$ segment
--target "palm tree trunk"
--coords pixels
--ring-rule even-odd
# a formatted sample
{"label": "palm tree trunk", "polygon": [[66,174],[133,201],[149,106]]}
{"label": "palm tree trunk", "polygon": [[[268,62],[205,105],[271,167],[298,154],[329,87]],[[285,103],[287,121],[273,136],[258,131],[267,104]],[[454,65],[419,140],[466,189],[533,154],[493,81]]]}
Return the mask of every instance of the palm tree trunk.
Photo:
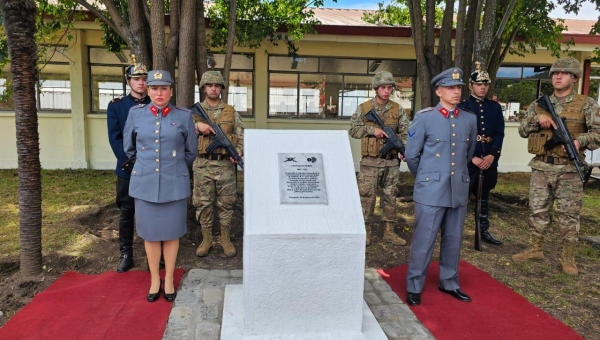
{"label": "palm tree trunk", "polygon": [[19,176],[18,194],[19,198],[20,242],[20,267],[22,275],[31,276],[39,274],[42,270],[41,235],[41,167],[39,157],[39,138],[35,89],[37,54],[35,39],[37,8],[33,0],[0,0],[4,22],[4,29],[7,37],[11,62],[10,70],[13,78],[18,162]]}

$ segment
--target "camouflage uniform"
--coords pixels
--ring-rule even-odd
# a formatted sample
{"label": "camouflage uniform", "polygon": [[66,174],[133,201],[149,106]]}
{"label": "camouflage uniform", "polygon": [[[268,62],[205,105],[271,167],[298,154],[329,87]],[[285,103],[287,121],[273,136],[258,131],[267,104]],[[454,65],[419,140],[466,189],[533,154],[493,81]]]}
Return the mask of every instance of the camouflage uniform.
{"label": "camouflage uniform", "polygon": [[[236,166],[231,163],[229,156],[224,148],[218,148],[210,154],[206,153],[206,148],[212,141],[214,135],[205,135],[199,134],[199,155],[193,165],[194,178],[193,203],[196,208],[196,217],[202,228],[203,242],[198,249],[197,255],[205,256],[212,245],[212,228],[214,224],[215,207],[218,215],[221,228],[221,243],[227,256],[235,256],[235,249],[230,242],[230,231],[233,213],[233,207],[236,200]],[[240,117],[233,107],[221,101],[216,107],[210,107],[205,99],[201,104],[213,123],[219,124],[236,149],[242,155],[244,126]],[[222,75],[215,71],[209,71],[204,74],[200,84],[201,88],[204,84],[220,84],[224,86]],[[193,117],[195,122],[207,122],[195,113]]]}
{"label": "camouflage uniform", "polygon": [[[575,254],[575,245],[578,241],[583,194],[583,186],[574,164],[568,158],[562,149],[562,145],[558,145],[547,151],[538,146],[543,144],[539,136],[551,136],[551,131],[541,129],[538,120],[538,115],[547,113],[534,101],[529,107],[519,127],[519,134],[524,138],[528,138],[528,148],[530,153],[537,154],[528,164],[532,168],[530,192],[530,205],[532,212],[529,219],[529,223],[532,239],[532,248],[512,257],[516,260],[543,259],[543,239],[546,228],[551,222],[550,212],[556,202],[556,215],[560,228],[563,241],[563,255],[561,259],[564,271],[570,274],[577,274],[574,258]],[[580,142],[580,154],[585,160],[584,149],[594,150],[600,147],[600,106],[592,98],[571,92],[562,102],[553,94],[549,97],[556,113],[562,117],[567,116],[566,125],[573,137]],[[564,58],[555,62],[550,72],[570,72],[579,78],[581,74],[578,60],[571,58]],[[565,264],[571,264],[565,268]]]}
{"label": "camouflage uniform", "polygon": [[[400,245],[406,245],[405,241],[394,233],[393,229],[396,219],[396,197],[398,193],[399,165],[397,150],[390,152],[386,158],[379,157],[378,152],[385,139],[375,139],[374,132],[377,125],[372,122],[367,121],[364,115],[373,107],[387,126],[394,128],[399,138],[406,144],[409,121],[403,108],[398,104],[392,101],[388,101],[383,108],[379,107],[374,97],[373,99],[362,104],[357,108],[351,119],[351,127],[349,131],[350,136],[361,140],[361,152],[360,171],[358,175],[358,183],[360,198],[367,231],[366,242],[369,246],[371,229],[370,225],[376,202],[376,196],[378,185],[381,189],[380,200],[383,215],[382,219],[386,224],[384,238]],[[382,85],[396,85],[395,80],[390,72],[380,72],[375,75],[372,85],[374,89]]]}

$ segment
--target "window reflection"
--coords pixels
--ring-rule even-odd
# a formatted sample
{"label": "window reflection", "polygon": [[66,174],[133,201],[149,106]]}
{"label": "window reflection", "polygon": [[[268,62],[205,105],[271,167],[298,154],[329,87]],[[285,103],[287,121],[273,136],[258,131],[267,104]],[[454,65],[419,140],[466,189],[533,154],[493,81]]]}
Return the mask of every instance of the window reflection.
{"label": "window reflection", "polygon": [[[371,99],[376,95],[371,86],[374,73],[382,71],[389,71],[400,76],[396,77],[397,88],[390,99],[399,103],[411,114],[414,100],[414,86],[416,71],[416,63],[412,61],[378,60],[326,58],[295,58],[305,63],[295,65],[295,69],[290,68],[290,63],[294,58],[271,56],[269,60],[269,70],[279,70],[283,72],[271,72],[269,76],[270,85],[269,96],[269,117],[304,118],[347,118],[352,116],[359,104]],[[306,72],[306,70],[315,70],[315,61],[318,61],[318,72]]]}

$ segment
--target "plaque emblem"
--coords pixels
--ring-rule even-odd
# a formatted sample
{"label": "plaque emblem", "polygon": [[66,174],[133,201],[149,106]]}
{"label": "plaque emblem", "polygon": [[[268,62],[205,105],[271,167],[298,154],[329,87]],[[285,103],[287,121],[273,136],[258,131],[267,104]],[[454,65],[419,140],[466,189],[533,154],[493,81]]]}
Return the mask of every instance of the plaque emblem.
{"label": "plaque emblem", "polygon": [[163,73],[158,72],[154,73],[153,78],[156,79],[162,79],[163,75],[161,74]]}
{"label": "plaque emblem", "polygon": [[454,69],[453,71],[452,78],[455,80],[460,79],[460,75],[457,69]]}

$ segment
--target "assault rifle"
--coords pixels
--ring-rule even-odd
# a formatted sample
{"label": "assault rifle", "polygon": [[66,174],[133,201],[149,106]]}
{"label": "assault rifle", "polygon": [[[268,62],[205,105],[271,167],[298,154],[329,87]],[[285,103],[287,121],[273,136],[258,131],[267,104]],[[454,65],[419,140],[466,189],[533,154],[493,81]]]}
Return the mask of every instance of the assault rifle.
{"label": "assault rifle", "polygon": [[551,139],[547,141],[544,146],[547,151],[559,143],[563,145],[570,161],[574,161],[574,164],[579,174],[581,181],[585,184],[589,178],[591,172],[588,171],[588,167],[584,160],[581,159],[573,140],[562,118],[557,115],[549,99],[548,95],[544,95],[536,100],[537,104],[543,109],[550,113],[554,122],[557,127],[554,131]]}
{"label": "assault rifle", "polygon": [[397,149],[400,154],[404,157],[405,150],[405,146],[401,140],[397,136],[395,132],[389,127],[385,126],[383,122],[377,113],[372,109],[364,116],[368,120],[377,123],[380,127],[388,136],[387,140],[379,151],[379,154],[384,157],[393,149]]}
{"label": "assault rifle", "polygon": [[199,103],[195,103],[190,109],[193,113],[197,114],[203,118],[211,127],[215,132],[215,136],[211,144],[206,148],[206,152],[210,154],[218,147],[225,147],[229,154],[236,162],[240,167],[243,171],[243,160],[235,148],[225,134],[219,125],[212,122],[209,117]]}

